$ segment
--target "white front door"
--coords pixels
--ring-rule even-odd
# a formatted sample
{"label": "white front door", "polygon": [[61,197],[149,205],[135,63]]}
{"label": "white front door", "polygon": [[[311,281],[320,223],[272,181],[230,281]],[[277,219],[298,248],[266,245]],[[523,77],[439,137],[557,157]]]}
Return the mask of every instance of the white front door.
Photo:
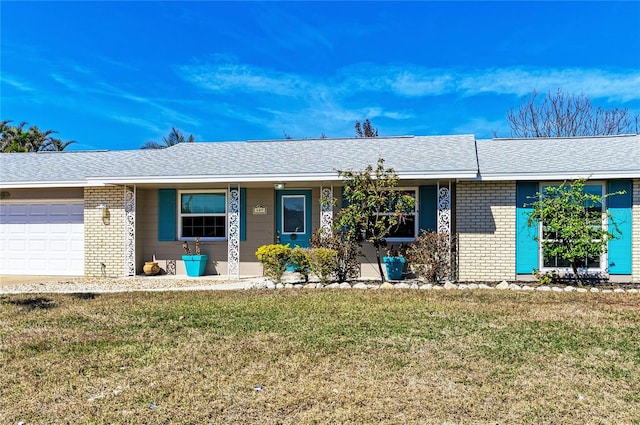
{"label": "white front door", "polygon": [[0,202],[0,275],[64,275],[75,276],[84,274],[84,208],[83,201],[42,201],[38,202]]}

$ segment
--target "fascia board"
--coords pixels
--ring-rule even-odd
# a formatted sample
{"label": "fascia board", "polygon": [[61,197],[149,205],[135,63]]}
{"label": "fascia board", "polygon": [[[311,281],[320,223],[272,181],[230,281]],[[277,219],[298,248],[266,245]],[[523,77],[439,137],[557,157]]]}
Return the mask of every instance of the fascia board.
{"label": "fascia board", "polygon": [[8,183],[4,182],[0,183],[0,188],[5,189],[15,189],[34,188],[32,189],[41,188],[71,188],[84,187],[93,186],[84,181],[77,181],[67,182],[63,181],[59,182],[55,181],[49,181],[45,182],[39,181],[32,181],[30,182],[22,182]]}
{"label": "fascia board", "polygon": [[623,172],[611,171],[609,172],[571,172],[549,173],[520,173],[498,174],[482,174],[475,180],[488,181],[505,181],[509,180],[526,181],[554,180],[563,179],[573,180],[582,178],[591,180],[598,179],[627,179],[640,178],[640,171],[636,172],[625,171]]}
{"label": "fascia board", "polygon": [[[87,182],[94,185],[125,184],[154,184],[207,183],[215,182],[218,183],[260,182],[271,183],[283,181],[291,182],[328,181],[334,181],[339,182],[343,180],[334,173],[315,173],[313,174],[271,174],[249,175],[220,175],[198,176],[156,176],[134,177],[92,177],[87,179]],[[475,171],[425,173],[419,172],[397,173],[400,179],[442,179],[473,178],[477,175]]]}

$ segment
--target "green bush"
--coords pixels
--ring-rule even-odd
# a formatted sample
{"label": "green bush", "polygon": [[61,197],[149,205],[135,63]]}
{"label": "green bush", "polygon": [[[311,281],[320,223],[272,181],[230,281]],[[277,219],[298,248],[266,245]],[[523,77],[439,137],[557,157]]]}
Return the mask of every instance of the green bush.
{"label": "green bush", "polygon": [[270,244],[259,247],[255,254],[263,266],[263,274],[267,277],[272,279],[277,282],[281,282],[282,277],[290,261],[291,251],[290,245]]}
{"label": "green bush", "polygon": [[325,283],[329,282],[334,274],[335,274],[338,267],[338,252],[334,249],[323,247],[318,247],[310,249],[311,268],[312,272],[319,278],[321,282]]}
{"label": "green bush", "polygon": [[303,248],[297,246],[291,250],[290,257],[290,263],[293,267],[293,271],[301,274],[305,282],[308,282],[309,274],[311,272],[312,266],[311,258],[309,249]]}

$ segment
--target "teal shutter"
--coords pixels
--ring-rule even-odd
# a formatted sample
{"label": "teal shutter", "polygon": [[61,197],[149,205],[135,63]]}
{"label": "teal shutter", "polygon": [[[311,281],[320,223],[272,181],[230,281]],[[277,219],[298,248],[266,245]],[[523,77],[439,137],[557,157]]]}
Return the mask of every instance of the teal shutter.
{"label": "teal shutter", "polygon": [[535,195],[539,191],[537,182],[516,182],[516,274],[531,274],[533,270],[539,268],[539,257],[538,242],[536,238],[538,235],[538,225],[528,227],[528,220],[529,215],[533,210],[532,205]]}
{"label": "teal shutter", "polygon": [[[615,234],[618,238],[608,242],[608,266],[610,275],[622,275],[631,274],[632,265],[632,182],[627,180],[614,180],[608,182],[608,193],[620,191],[626,191],[621,195],[614,195],[607,198],[608,210],[611,216],[609,222],[609,231]],[[616,224],[621,234],[614,231],[614,227],[612,221]]]}
{"label": "teal shutter", "polygon": [[177,212],[176,203],[177,201],[175,189],[158,189],[158,241],[176,241],[176,216]]}
{"label": "teal shutter", "polygon": [[437,231],[437,186],[434,185],[419,186],[419,229],[429,232]]}
{"label": "teal shutter", "polygon": [[240,188],[240,241],[246,241],[246,225],[247,221],[246,200],[246,188]]}

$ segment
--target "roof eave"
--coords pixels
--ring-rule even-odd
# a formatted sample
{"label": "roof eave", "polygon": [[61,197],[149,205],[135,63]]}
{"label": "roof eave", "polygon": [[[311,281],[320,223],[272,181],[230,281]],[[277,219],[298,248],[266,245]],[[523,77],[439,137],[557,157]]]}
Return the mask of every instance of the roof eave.
{"label": "roof eave", "polygon": [[597,179],[627,179],[640,178],[640,171],[599,171],[595,172],[572,172],[526,173],[481,173],[476,180],[487,181],[514,181],[512,180],[525,181],[557,180],[567,179],[565,180],[586,179],[594,180]]}

